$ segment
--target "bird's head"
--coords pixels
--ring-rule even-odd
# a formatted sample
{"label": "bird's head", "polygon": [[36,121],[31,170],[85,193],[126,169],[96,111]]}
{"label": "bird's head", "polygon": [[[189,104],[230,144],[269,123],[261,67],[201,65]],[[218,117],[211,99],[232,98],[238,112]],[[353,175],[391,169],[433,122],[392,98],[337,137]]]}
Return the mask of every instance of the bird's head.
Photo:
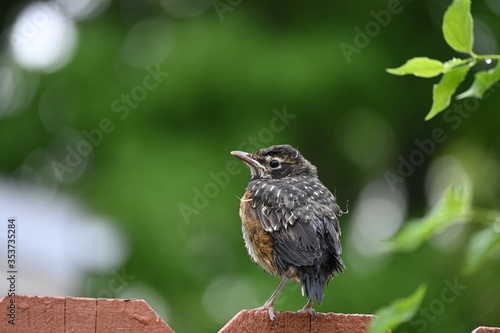
{"label": "bird's head", "polygon": [[288,177],[292,177],[300,175],[307,175],[316,176],[317,172],[316,167],[313,165],[300,154],[298,150],[288,145],[275,145],[270,147],[262,149],[252,153],[248,153],[240,151],[232,151],[231,154],[242,160],[249,166],[251,173],[253,179],[263,178],[268,179],[278,179]]}

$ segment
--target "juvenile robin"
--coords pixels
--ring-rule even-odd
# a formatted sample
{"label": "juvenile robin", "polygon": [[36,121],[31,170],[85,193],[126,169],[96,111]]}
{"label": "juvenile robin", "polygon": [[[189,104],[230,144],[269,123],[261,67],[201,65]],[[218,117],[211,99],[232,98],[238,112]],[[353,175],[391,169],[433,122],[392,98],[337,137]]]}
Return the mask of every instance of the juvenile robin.
{"label": "juvenile robin", "polygon": [[232,150],[231,154],[244,161],[250,167],[251,179],[241,200],[239,213],[242,221],[243,236],[247,250],[253,260],[267,272],[283,279],[278,287],[265,304],[258,309],[268,311],[271,320],[277,321],[274,311],[274,301],[289,279],[301,283],[302,291],[310,299],[301,311],[316,314],[312,308],[315,298],[320,305],[323,299],[325,284],[338,273],[342,272],[345,267],[340,255],[342,250],[339,238],[341,231],[337,217],[344,213],[337,204],[334,196],[318,179],[316,167],[307,160],[294,148],[289,145],[276,145],[250,153]]}

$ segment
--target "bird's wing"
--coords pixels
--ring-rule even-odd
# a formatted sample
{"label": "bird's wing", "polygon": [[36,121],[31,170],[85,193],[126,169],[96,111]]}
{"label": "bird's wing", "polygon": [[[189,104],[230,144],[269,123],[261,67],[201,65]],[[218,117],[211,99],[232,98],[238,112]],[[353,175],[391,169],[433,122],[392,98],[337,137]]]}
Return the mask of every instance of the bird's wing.
{"label": "bird's wing", "polygon": [[274,249],[281,259],[290,264],[301,266],[311,265],[322,253],[322,247],[327,247],[339,255],[342,249],[338,238],[340,232],[339,223],[335,213],[339,210],[334,197],[320,181],[316,179],[305,186],[300,186],[292,181],[286,184],[281,183],[279,188],[273,187],[272,181],[263,186],[257,184],[262,191],[252,195],[254,207],[264,230],[270,233],[273,239]]}

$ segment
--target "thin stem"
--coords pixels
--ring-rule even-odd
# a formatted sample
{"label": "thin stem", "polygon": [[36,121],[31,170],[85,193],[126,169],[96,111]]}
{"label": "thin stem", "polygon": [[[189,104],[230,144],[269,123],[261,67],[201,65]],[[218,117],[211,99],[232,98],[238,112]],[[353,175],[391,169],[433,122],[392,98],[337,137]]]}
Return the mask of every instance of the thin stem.
{"label": "thin stem", "polygon": [[471,221],[473,221],[479,223],[489,225],[493,225],[499,218],[500,220],[500,212],[496,210],[487,208],[479,207],[472,207],[472,208],[467,215],[467,218]]}
{"label": "thin stem", "polygon": [[500,55],[475,55],[475,58],[478,59],[482,60],[491,59],[495,59],[500,60]]}

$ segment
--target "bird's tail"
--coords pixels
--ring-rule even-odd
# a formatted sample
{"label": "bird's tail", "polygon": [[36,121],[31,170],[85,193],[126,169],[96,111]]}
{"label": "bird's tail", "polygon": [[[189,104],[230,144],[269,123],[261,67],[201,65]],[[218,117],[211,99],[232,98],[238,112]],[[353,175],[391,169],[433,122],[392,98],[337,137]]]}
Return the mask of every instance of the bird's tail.
{"label": "bird's tail", "polygon": [[321,277],[317,275],[312,272],[304,272],[300,279],[302,287],[302,292],[311,300],[317,299],[317,303],[321,304],[323,299],[324,293],[325,281]]}
{"label": "bird's tail", "polygon": [[335,261],[334,267],[315,267],[315,265],[309,266],[304,266],[300,267],[297,274],[300,280],[302,287],[303,294],[305,294],[310,300],[314,301],[315,298],[320,305],[323,300],[325,285],[333,276],[343,271],[344,267],[345,266],[339,256]]}

